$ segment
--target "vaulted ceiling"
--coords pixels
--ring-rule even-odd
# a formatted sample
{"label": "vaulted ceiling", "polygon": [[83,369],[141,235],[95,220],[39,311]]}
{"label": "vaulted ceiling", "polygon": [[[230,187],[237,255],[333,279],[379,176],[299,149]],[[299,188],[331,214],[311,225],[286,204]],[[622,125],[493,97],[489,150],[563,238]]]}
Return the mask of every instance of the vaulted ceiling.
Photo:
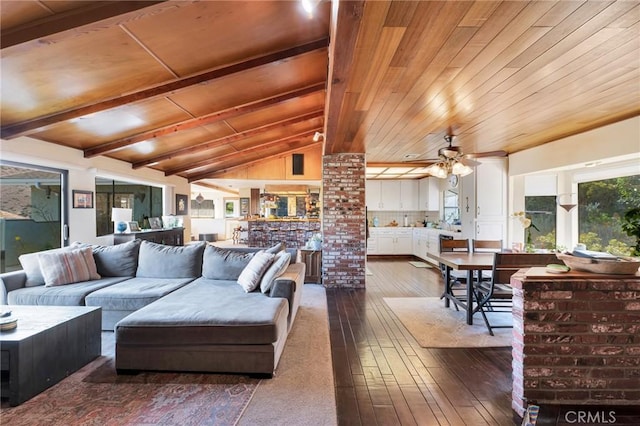
{"label": "vaulted ceiling", "polygon": [[[433,158],[444,145],[443,135],[456,134],[455,143],[468,153],[503,150],[512,153],[640,114],[640,2],[632,1],[391,1],[320,1],[311,17],[297,1],[92,1],[4,0],[0,3],[1,47],[1,133],[3,140],[26,136],[82,150],[86,157],[106,156],[131,163],[133,168],[148,167],[195,182],[224,175],[227,170],[316,146],[327,154],[343,152],[366,153],[368,163],[403,163],[408,158]],[[314,141],[315,132],[325,133],[324,139]]]}

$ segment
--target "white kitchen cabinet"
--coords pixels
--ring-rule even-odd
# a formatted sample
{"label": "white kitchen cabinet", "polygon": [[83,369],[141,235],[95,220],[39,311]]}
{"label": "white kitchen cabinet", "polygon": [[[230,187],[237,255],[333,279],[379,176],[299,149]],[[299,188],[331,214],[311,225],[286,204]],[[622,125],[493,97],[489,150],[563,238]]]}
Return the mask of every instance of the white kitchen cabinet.
{"label": "white kitchen cabinet", "polygon": [[419,210],[418,189],[419,185],[416,180],[367,180],[365,186],[365,197],[367,208],[371,211],[415,211]]}
{"label": "white kitchen cabinet", "polygon": [[506,160],[502,158],[491,158],[487,159],[482,159],[482,162],[476,166],[475,174],[476,190],[476,218],[480,220],[504,220],[506,213],[507,187],[507,181]]}
{"label": "white kitchen cabinet", "polygon": [[427,260],[428,240],[428,228],[413,228],[413,255],[423,260]]}
{"label": "white kitchen cabinet", "polygon": [[424,178],[419,181],[418,201],[419,210],[436,211],[440,209],[440,194],[439,179],[434,177],[427,177],[429,178]]}
{"label": "white kitchen cabinet", "polygon": [[505,239],[507,212],[507,164],[505,158],[482,158],[480,164],[475,167],[473,173],[462,178],[460,186],[461,219],[463,238],[490,239]]}
{"label": "white kitchen cabinet", "polygon": [[[370,229],[370,240],[375,238],[375,242],[371,242],[368,247],[367,254],[391,255],[408,255],[412,254],[413,244],[412,232],[411,228],[398,228],[386,227],[384,228],[380,228]],[[372,249],[368,250],[370,246]]]}
{"label": "white kitchen cabinet", "polygon": [[420,210],[419,205],[419,181],[415,180],[400,180],[400,211],[415,211]]}

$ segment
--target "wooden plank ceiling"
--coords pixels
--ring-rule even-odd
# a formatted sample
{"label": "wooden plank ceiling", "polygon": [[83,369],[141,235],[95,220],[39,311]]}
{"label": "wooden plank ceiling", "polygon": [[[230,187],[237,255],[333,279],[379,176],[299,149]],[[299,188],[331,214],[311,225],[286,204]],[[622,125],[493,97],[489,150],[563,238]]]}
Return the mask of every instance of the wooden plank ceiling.
{"label": "wooden plank ceiling", "polygon": [[[148,167],[195,181],[223,176],[225,170],[323,143],[325,153],[365,153],[370,164],[404,163],[411,153],[419,159],[436,157],[446,132],[456,135],[454,141],[466,154],[502,150],[511,153],[640,114],[640,1],[406,1],[365,1],[320,2],[310,18],[295,1],[105,1],[3,0],[0,5],[1,45],[1,138],[28,136],[82,150],[86,157],[101,155],[129,162],[135,168]],[[325,140],[313,141],[316,131],[325,133]]]}

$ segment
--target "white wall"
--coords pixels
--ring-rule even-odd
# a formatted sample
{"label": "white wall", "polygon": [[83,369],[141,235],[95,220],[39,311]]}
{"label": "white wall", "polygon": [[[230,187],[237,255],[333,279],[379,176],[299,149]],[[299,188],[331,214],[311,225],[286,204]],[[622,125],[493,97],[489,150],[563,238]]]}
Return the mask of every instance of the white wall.
{"label": "white wall", "polygon": [[[161,172],[146,168],[135,170],[128,163],[104,157],[84,158],[82,151],[32,139],[27,137],[22,137],[11,140],[0,140],[0,155],[3,160],[56,168],[69,171],[69,189],[95,191],[95,176],[124,180],[149,185],[162,187],[165,198],[163,205],[163,215],[175,214],[175,199],[174,194],[190,194],[190,185],[186,179],[175,176],[167,177]],[[112,240],[110,236],[97,237],[95,209],[73,209],[68,206],[70,230],[70,241],[79,241],[98,244],[111,244]],[[185,238],[189,239],[191,223],[186,217],[184,221],[185,231]]]}
{"label": "white wall", "polygon": [[[542,181],[556,178],[558,194],[567,193],[577,193],[577,183],[582,182],[640,174],[640,116],[559,140],[540,146],[509,155],[509,214],[524,210],[525,185],[526,175],[530,183],[534,180]],[[578,211],[574,208],[570,213],[558,208],[557,229],[557,244],[570,249],[578,242]],[[508,247],[513,242],[522,242],[522,231],[510,220],[508,234]]]}

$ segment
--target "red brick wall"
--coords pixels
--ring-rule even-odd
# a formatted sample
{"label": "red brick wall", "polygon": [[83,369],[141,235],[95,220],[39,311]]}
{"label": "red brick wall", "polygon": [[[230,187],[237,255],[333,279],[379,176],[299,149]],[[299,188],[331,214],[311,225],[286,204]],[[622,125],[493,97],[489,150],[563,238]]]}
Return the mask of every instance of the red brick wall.
{"label": "red brick wall", "polygon": [[518,273],[511,280],[514,290],[513,386],[512,407],[521,416],[528,404],[584,404],[615,405],[640,404],[640,278],[601,276],[586,273],[590,278],[571,277],[554,279],[530,278]]}
{"label": "red brick wall", "polygon": [[365,163],[364,154],[337,154],[323,156],[323,213],[322,217],[323,247],[322,267],[323,271],[323,283],[326,287],[359,288],[365,288],[366,237],[365,184]]}

